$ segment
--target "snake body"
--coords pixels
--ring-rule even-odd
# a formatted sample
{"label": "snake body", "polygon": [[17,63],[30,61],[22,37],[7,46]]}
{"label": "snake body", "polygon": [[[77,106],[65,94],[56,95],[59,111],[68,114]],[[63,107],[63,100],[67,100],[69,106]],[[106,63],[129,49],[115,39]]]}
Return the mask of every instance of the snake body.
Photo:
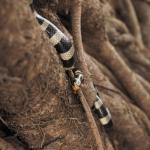
{"label": "snake body", "polygon": [[51,44],[57,51],[60,56],[61,59],[65,70],[72,70],[74,67],[75,62],[74,55],[74,49],[73,49],[71,40],[63,33],[53,24],[48,20],[39,15],[35,10],[34,13],[38,22],[40,25],[42,30],[45,31],[48,36],[49,40]]}
{"label": "snake body", "polygon": [[96,99],[96,100],[94,104],[94,108],[95,112],[97,115],[102,125],[106,127],[111,127],[112,125],[112,120],[110,112],[108,108],[106,107],[105,106],[102,101],[98,93],[97,92]]}
{"label": "snake body", "polygon": [[[31,1],[30,5],[35,16],[41,28],[47,35],[52,46],[55,48],[59,55],[63,64],[64,68],[67,71],[65,72],[70,72],[72,73],[74,78],[72,84],[73,90],[76,94],[80,89],[80,85],[81,85],[83,80],[83,76],[81,71],[75,68],[75,64],[74,51],[73,45],[70,39],[51,22],[40,15],[34,10],[32,6],[32,2]],[[110,127],[112,126],[112,122],[111,115],[107,107],[105,107],[98,93],[97,92],[96,99],[94,105],[94,109],[101,123],[104,127]]]}

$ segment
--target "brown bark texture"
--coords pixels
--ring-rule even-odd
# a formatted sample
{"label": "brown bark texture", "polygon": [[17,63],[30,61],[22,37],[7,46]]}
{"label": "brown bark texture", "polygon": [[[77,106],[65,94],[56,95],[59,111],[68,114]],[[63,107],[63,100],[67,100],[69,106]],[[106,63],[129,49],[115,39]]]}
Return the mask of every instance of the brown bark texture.
{"label": "brown bark texture", "polygon": [[[54,47],[50,43],[48,38],[45,33],[41,31],[40,27],[33,14],[29,6],[29,0],[1,0],[0,3],[0,150],[71,150],[150,150],[150,1],[146,0],[45,0],[34,0],[33,6],[39,14],[51,21],[55,25],[72,40],[77,62],[76,66],[83,72],[84,80],[78,95],[73,93],[69,79],[64,69],[59,56]],[[108,129],[104,128],[95,114],[92,108],[95,100],[96,90],[99,92],[103,102],[110,110],[113,122],[113,127]]]}

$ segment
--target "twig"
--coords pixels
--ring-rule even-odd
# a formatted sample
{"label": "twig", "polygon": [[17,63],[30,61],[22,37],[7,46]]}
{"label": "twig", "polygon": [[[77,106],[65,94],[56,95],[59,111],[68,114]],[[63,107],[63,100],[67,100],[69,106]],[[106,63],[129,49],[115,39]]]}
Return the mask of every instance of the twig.
{"label": "twig", "polygon": [[[97,127],[93,116],[90,108],[92,106],[95,100],[96,95],[94,87],[92,82],[89,76],[89,70],[88,70],[86,62],[85,63],[84,53],[82,41],[81,30],[81,0],[73,0],[72,5],[72,23],[73,37],[75,45],[75,49],[76,48],[79,61],[80,66],[82,71],[83,72],[86,84],[85,83],[83,87],[82,85],[83,94],[82,92],[80,92],[81,96],[81,101],[86,112],[89,123],[95,137],[97,145],[99,150],[104,150],[101,137],[100,136],[99,132]],[[84,96],[85,94],[85,98]],[[88,100],[88,104],[87,102]],[[90,107],[88,106],[90,105]]]}
{"label": "twig", "polygon": [[79,92],[81,97],[80,100],[83,106],[87,116],[88,121],[90,125],[92,131],[95,137],[98,148],[98,150],[104,150],[101,137],[100,136],[96,123],[93,116],[90,108],[81,90],[80,92]]}
{"label": "twig", "polygon": [[72,13],[72,31],[74,43],[78,58],[78,63],[83,73],[84,77],[84,84],[82,84],[82,87],[83,93],[85,96],[86,99],[88,97],[87,101],[88,101],[90,107],[92,107],[95,101],[96,95],[95,89],[93,85],[93,83],[90,77],[90,73],[88,69],[86,61],[84,55],[84,51],[82,43],[82,38],[80,28],[81,30],[81,13],[80,0],[76,0],[78,1],[73,1],[72,6],[73,4]]}

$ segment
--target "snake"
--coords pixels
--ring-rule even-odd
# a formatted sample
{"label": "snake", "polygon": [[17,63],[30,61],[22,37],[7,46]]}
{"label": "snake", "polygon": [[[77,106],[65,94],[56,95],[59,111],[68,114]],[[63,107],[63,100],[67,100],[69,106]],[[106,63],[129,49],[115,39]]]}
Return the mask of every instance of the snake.
{"label": "snake", "polygon": [[[51,45],[52,46],[55,48],[62,62],[64,69],[71,79],[72,88],[74,93],[77,94],[80,89],[80,87],[84,78],[82,72],[78,69],[75,66],[76,62],[75,57],[75,53],[72,41],[55,25],[50,21],[39,14],[37,12],[34,8],[33,4],[33,0],[30,0],[30,7],[35,17],[43,32],[45,32],[48,38]],[[109,128],[113,126],[113,124],[111,114],[109,110],[104,104],[101,99],[99,93],[96,91],[97,92],[94,104],[92,108],[93,108],[100,122],[104,127]]]}

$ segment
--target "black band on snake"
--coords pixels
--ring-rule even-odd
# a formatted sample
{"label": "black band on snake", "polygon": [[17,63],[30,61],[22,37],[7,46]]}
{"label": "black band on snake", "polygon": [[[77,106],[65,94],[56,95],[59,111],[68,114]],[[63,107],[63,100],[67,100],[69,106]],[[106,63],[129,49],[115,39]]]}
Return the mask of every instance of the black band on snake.
{"label": "black band on snake", "polygon": [[49,40],[51,44],[57,51],[60,56],[61,59],[63,63],[63,65],[66,71],[67,70],[72,70],[74,67],[75,62],[74,55],[74,49],[73,49],[71,41],[53,24],[49,21],[41,16],[36,12],[34,10],[34,13],[40,25],[42,30],[46,32],[49,38]]}
{"label": "black band on snake", "polygon": [[94,104],[94,110],[97,115],[99,119],[99,120],[103,126],[107,127],[111,127],[112,125],[112,121],[110,112],[108,108],[104,106],[104,105],[98,93],[97,92],[96,99],[96,100]]}
{"label": "black band on snake", "polygon": [[[71,78],[72,84],[72,88],[74,92],[75,93],[76,93],[80,90],[80,86],[83,80],[83,75],[81,71],[75,68],[75,64],[74,51],[73,45],[70,39],[63,33],[52,23],[48,20],[38,14],[33,8],[32,4],[32,0],[31,1],[30,6],[41,28],[48,36],[50,42],[53,47],[55,48],[59,55],[63,64],[64,68],[67,71],[65,72],[69,72],[69,77],[73,78],[72,80]],[[108,109],[108,108],[105,107],[100,98],[98,94],[97,94],[95,103],[94,104],[94,109],[102,125],[108,127],[112,126],[112,122],[110,113]],[[70,75],[71,74],[73,75]]]}

